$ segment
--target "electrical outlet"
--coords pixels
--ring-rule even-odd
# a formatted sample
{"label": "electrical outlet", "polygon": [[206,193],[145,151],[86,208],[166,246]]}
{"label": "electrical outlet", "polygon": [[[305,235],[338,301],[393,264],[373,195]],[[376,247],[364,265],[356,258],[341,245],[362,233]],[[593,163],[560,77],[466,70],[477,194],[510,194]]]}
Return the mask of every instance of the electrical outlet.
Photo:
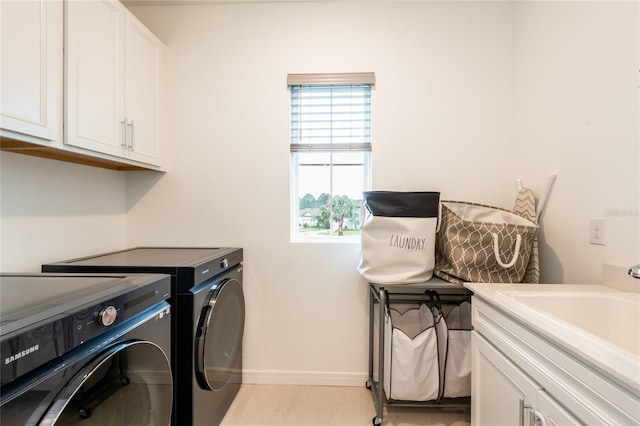
{"label": "electrical outlet", "polygon": [[604,239],[605,233],[605,223],[604,219],[598,219],[592,218],[590,221],[589,234],[589,238],[590,244],[605,245]]}

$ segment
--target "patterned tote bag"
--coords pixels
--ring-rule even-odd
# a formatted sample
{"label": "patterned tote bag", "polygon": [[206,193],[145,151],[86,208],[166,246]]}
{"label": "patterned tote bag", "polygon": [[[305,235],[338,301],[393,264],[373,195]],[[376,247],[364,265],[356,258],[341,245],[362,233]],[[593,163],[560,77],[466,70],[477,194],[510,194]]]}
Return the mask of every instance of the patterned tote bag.
{"label": "patterned tote bag", "polygon": [[434,274],[447,281],[460,284],[464,282],[523,282],[534,242],[538,232],[538,224],[504,209],[480,204],[452,201],[442,201],[442,221],[440,229],[436,236],[436,262]]}

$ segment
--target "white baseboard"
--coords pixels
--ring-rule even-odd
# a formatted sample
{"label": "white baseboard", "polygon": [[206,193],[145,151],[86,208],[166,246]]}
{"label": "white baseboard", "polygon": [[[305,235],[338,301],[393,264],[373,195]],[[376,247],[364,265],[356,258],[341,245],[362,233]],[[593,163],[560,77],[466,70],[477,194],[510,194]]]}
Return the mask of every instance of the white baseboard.
{"label": "white baseboard", "polygon": [[299,385],[343,386],[354,387],[365,386],[367,379],[367,374],[361,373],[323,372],[307,371],[291,371],[287,370],[283,371],[265,370],[249,370],[243,369],[243,383],[252,384],[276,384]]}
{"label": "white baseboard", "polygon": [[[297,385],[338,386],[353,387],[364,386],[368,378],[366,374],[360,373],[325,372],[305,371],[291,371],[287,370],[283,371],[267,370],[245,370],[243,372],[243,383],[252,384],[274,384]],[[172,380],[170,375],[164,372],[152,371],[138,371],[130,377],[132,383],[167,384],[171,384]]]}

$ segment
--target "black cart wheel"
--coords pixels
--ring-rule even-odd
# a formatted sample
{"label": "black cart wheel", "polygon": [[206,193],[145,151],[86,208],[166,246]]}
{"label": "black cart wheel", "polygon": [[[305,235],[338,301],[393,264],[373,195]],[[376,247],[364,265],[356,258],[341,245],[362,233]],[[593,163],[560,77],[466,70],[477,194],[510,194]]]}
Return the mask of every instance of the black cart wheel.
{"label": "black cart wheel", "polygon": [[120,379],[120,383],[124,386],[126,386],[130,384],[130,379],[126,376],[121,376]]}
{"label": "black cart wheel", "polygon": [[368,381],[365,383],[365,387],[369,390],[373,389],[372,388],[372,386],[370,382],[370,381]]}
{"label": "black cart wheel", "polygon": [[81,408],[78,413],[81,418],[84,419],[91,417],[91,410],[88,408]]}
{"label": "black cart wheel", "polygon": [[383,421],[381,417],[375,416],[372,420],[372,422],[374,426],[378,426],[382,424],[382,420]]}

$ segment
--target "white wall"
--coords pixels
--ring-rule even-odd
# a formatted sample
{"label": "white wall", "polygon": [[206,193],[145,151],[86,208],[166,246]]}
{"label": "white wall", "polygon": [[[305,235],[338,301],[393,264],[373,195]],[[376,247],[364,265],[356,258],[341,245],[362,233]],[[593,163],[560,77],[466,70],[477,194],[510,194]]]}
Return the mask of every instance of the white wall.
{"label": "white wall", "polygon": [[289,242],[289,95],[286,85],[287,73],[375,71],[377,80],[373,96],[373,188],[399,190],[441,190],[443,198],[463,199],[511,207],[515,177],[509,159],[516,153],[512,138],[513,70],[512,9],[509,3],[367,3],[335,3],[266,4],[132,8],[135,13],[167,44],[167,100],[166,106],[169,173],[159,178],[139,172],[128,179],[127,245],[158,244],[241,246],[245,251],[245,285],[247,312],[245,347],[245,380],[252,382],[296,382],[363,385],[367,367],[368,288],[356,272],[359,255],[358,244],[293,244]]}
{"label": "white wall", "polygon": [[0,271],[5,272],[40,272],[41,264],[123,248],[125,243],[125,213],[126,175],[118,172],[5,152],[0,152]]}
{"label": "white wall", "polygon": [[[517,168],[525,183],[544,189],[548,171],[558,171],[558,177],[542,221],[541,252],[541,278],[542,282],[595,283],[600,281],[603,263],[628,267],[639,262],[638,239],[640,114],[639,101],[640,40],[639,1],[629,2],[518,2],[515,9],[514,24],[516,39],[516,114]],[[605,218],[605,246],[589,245],[589,222],[590,218]]]}
{"label": "white wall", "polygon": [[[375,71],[378,83],[374,92],[373,179],[375,190],[442,190],[443,198],[469,200],[509,207],[515,193],[514,179],[519,176],[540,195],[550,170],[560,173],[543,220],[542,270],[545,281],[598,282],[603,262],[626,266],[639,261],[638,198],[638,51],[638,3],[552,2],[384,2],[306,3],[137,7],[132,10],[167,43],[165,126],[170,173],[116,172],[6,153],[0,153],[0,265],[3,271],[38,271],[41,263],[144,244],[241,246],[245,249],[247,314],[244,362],[250,382],[302,382],[362,385],[367,366],[367,288],[356,272],[358,245],[290,244],[289,239],[289,178],[287,73],[314,72]],[[587,244],[588,218],[606,217],[608,245],[600,247]],[[608,211],[631,211],[630,216],[606,216]]]}

